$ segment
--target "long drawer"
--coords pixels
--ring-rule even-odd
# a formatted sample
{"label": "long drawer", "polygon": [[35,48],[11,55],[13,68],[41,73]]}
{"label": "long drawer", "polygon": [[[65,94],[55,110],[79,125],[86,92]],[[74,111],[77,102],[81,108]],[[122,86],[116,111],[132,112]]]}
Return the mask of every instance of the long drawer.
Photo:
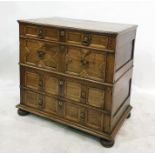
{"label": "long drawer", "polygon": [[98,84],[95,83],[82,80],[78,80],[74,78],[71,78],[59,75],[53,73],[49,73],[35,69],[33,69],[30,67],[21,67],[21,72],[20,70],[21,78],[21,87],[29,88],[30,89],[36,91],[43,92],[52,96],[57,97],[63,98],[67,101],[69,102],[73,102],[77,103],[96,108],[107,111],[106,110],[106,104],[110,105],[111,100],[110,99],[112,96],[112,87],[107,86]]}
{"label": "long drawer", "polygon": [[112,36],[108,34],[106,34],[95,32],[91,32],[79,30],[66,29],[62,28],[44,26],[31,24],[26,24],[22,23],[21,25],[20,23],[20,36],[30,37],[32,38],[43,39],[47,40],[54,41],[62,42],[70,44],[84,46],[101,49],[110,49],[110,50],[115,48],[115,37]]}
{"label": "long drawer", "polygon": [[20,42],[20,62],[29,65],[47,69],[57,72],[59,72],[71,75],[71,76],[75,76],[104,82],[111,83],[113,82],[114,62],[114,54],[112,53],[108,53],[101,51],[91,49],[79,48],[81,47],[70,46],[60,45],[56,43],[52,43],[30,39],[21,39]]}
{"label": "long drawer", "polygon": [[70,102],[57,99],[56,97],[45,95],[40,94],[30,90],[25,89],[21,89],[21,104],[37,110],[41,110],[43,112],[50,114],[52,118],[52,115],[56,115],[57,117],[61,117],[71,122],[75,122],[81,124],[81,125],[89,127],[93,129],[97,129],[99,131],[104,131],[105,127],[106,129],[104,122],[105,116],[108,116],[104,112],[96,110],[90,108],[86,108],[80,105]]}

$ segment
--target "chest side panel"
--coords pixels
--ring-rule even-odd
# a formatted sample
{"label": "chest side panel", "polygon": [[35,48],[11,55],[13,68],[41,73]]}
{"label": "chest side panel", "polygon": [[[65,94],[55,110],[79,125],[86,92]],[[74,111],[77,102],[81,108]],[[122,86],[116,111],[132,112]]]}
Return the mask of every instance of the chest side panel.
{"label": "chest side panel", "polygon": [[118,35],[117,38],[116,55],[115,62],[116,60],[115,70],[117,71],[127,64],[127,63],[133,59],[134,53],[134,46],[135,42],[136,30],[132,31],[131,31],[124,33],[126,34]]}

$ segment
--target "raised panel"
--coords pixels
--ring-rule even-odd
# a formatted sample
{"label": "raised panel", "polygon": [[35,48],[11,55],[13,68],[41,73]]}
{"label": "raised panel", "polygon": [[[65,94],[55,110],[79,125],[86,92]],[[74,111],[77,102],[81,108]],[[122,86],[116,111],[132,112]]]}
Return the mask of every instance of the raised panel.
{"label": "raised panel", "polygon": [[59,30],[56,28],[48,27],[44,27],[37,25],[39,26],[35,25],[25,25],[21,24],[20,27],[20,33],[21,35],[25,35],[29,37],[31,37],[43,39],[58,41],[59,39]]}
{"label": "raised panel", "polygon": [[77,82],[72,82],[68,80],[66,80],[65,89],[65,97],[72,100],[79,101],[80,101],[81,93],[81,84]]}
{"label": "raised panel", "polygon": [[66,73],[78,76],[92,79],[96,80],[100,80],[104,81],[105,75],[106,56],[106,55],[102,53],[97,53],[97,52],[93,50],[83,49],[75,47],[68,47],[68,49],[65,55],[66,71]]}
{"label": "raised panel", "polygon": [[44,82],[44,88],[46,92],[56,95],[58,95],[58,79],[55,77],[53,77],[49,75],[45,75]]}
{"label": "raised panel", "polygon": [[80,42],[81,41],[81,37],[82,37],[81,33],[73,31],[68,31],[68,32],[66,36],[66,41],[70,43],[76,43],[76,44]]}
{"label": "raised panel", "polygon": [[36,89],[36,90],[39,89],[39,75],[37,73],[33,72],[26,71],[25,74],[25,86],[29,88]]}
{"label": "raised panel", "polygon": [[107,48],[108,44],[108,37],[103,35],[94,35],[96,34],[92,35],[91,44],[92,47],[98,47],[103,48]]}
{"label": "raised panel", "polygon": [[86,123],[89,127],[102,130],[103,128],[103,116],[102,112],[97,111],[93,110],[89,110],[91,109],[87,110],[87,119]]}
{"label": "raised panel", "polygon": [[38,30],[36,26],[30,25],[26,25],[25,28],[25,32],[24,33],[29,36],[36,37],[37,35]]}
{"label": "raised panel", "polygon": [[59,54],[59,46],[55,44],[47,44],[43,42],[39,41],[31,40],[22,40],[21,45],[21,62],[24,63],[32,65],[39,67],[55,70],[59,69],[58,68]]}
{"label": "raised panel", "polygon": [[24,90],[24,104],[26,104],[26,105],[34,108],[38,108],[39,106],[38,102],[39,100],[39,95],[38,94],[31,91],[26,90],[25,92]]}
{"label": "raised panel", "polygon": [[106,57],[104,54],[95,53],[95,51],[93,52],[88,56],[89,66],[87,70],[87,74],[91,77],[90,78],[97,80],[104,80],[105,73]]}
{"label": "raised panel", "polygon": [[101,89],[93,88],[89,87],[88,90],[88,104],[99,108],[104,107],[104,99],[105,91]]}
{"label": "raised panel", "polygon": [[44,111],[49,113],[53,113],[56,114],[57,110],[57,106],[58,102],[55,98],[47,96],[45,96],[45,102]]}
{"label": "raised panel", "polygon": [[43,38],[56,41],[60,40],[59,39],[59,33],[58,29],[54,28],[46,28],[48,27],[44,28],[45,33],[45,37]]}
{"label": "raised panel", "polygon": [[80,76],[81,69],[80,62],[81,56],[80,49],[75,47],[68,47],[67,51],[68,50],[65,56],[66,66],[66,71],[67,73],[76,75]]}
{"label": "raised panel", "polygon": [[117,113],[125,103],[126,100],[130,97],[131,85],[131,81],[132,69],[130,69],[123,77],[118,80],[114,87],[113,92],[113,102],[112,111],[113,115],[116,115]]}
{"label": "raised panel", "polygon": [[[92,47],[101,48],[107,48],[108,44],[108,36],[103,35],[99,34],[96,34],[92,33],[92,34],[87,32],[73,31],[68,30],[67,33],[66,38],[66,42],[75,44],[84,45]],[[87,44],[83,44],[83,41],[85,41],[85,39],[88,41],[88,44],[86,43]],[[88,40],[87,38],[88,36]]]}
{"label": "raised panel", "polygon": [[67,103],[65,105],[65,117],[70,120],[73,121],[79,122],[79,114],[80,110],[79,106],[73,104]]}

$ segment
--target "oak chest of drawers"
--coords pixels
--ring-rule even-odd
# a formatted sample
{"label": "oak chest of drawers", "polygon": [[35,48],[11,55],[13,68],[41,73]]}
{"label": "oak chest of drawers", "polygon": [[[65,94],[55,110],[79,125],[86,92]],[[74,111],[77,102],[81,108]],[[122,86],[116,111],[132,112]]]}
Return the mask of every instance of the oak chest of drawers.
{"label": "oak chest of drawers", "polygon": [[103,146],[109,147],[113,145],[116,134],[126,118],[130,116],[131,107],[130,103],[130,99],[132,76],[133,61],[135,37],[137,25],[119,24],[109,23],[59,18],[53,17],[55,18],[50,18],[26,20],[19,20],[20,48],[20,104],[17,106],[19,115],[25,115],[30,112],[76,128],[99,137]]}

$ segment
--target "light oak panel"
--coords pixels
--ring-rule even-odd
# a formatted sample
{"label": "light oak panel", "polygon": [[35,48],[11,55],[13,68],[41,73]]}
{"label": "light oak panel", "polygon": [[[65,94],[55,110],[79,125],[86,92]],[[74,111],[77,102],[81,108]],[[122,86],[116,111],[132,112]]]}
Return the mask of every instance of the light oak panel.
{"label": "light oak panel", "polygon": [[87,122],[86,123],[89,127],[101,130],[103,130],[103,114],[100,112],[93,110],[87,110]]}
{"label": "light oak panel", "polygon": [[43,110],[46,112],[54,114],[58,113],[57,112],[57,106],[58,102],[55,98],[47,96],[45,96],[45,104],[44,102],[45,105]]}
{"label": "light oak panel", "polygon": [[66,98],[76,101],[79,101],[80,103],[81,95],[81,84],[75,81],[66,80],[65,85],[65,89],[64,90],[65,92],[64,93]]}
{"label": "light oak panel", "polygon": [[44,88],[45,92],[56,95],[58,95],[58,79],[55,77],[50,76],[52,75],[47,74],[46,76],[45,74],[44,81]]}
{"label": "light oak panel", "polygon": [[20,27],[20,35],[24,35],[28,37],[38,38],[41,39],[45,39],[54,41],[58,41],[59,39],[59,30],[57,28],[51,27],[43,27],[38,25],[26,24],[21,24]]}
{"label": "light oak panel", "polygon": [[41,96],[38,96],[40,95],[31,91],[25,90],[24,93],[24,104],[31,107],[35,108],[39,108],[39,99],[41,99]]}
{"label": "light oak panel", "polygon": [[34,72],[26,71],[25,74],[25,85],[26,87],[38,90],[39,88],[39,74]]}
{"label": "light oak panel", "polygon": [[88,87],[88,104],[95,107],[102,108],[104,107],[104,99],[105,91],[101,89]]}
{"label": "light oak panel", "polygon": [[[66,42],[74,44],[77,44],[87,46],[99,48],[103,48],[103,49],[107,48],[108,44],[108,36],[104,35],[91,33],[85,32],[81,33],[80,31],[74,31],[68,30],[66,33]],[[82,42],[85,42],[86,40],[86,45]],[[87,43],[88,41],[88,45]]]}
{"label": "light oak panel", "polygon": [[70,120],[72,121],[79,122],[80,120],[80,115],[79,117],[80,111],[80,107],[76,105],[68,103],[66,103],[65,106],[65,117]]}

